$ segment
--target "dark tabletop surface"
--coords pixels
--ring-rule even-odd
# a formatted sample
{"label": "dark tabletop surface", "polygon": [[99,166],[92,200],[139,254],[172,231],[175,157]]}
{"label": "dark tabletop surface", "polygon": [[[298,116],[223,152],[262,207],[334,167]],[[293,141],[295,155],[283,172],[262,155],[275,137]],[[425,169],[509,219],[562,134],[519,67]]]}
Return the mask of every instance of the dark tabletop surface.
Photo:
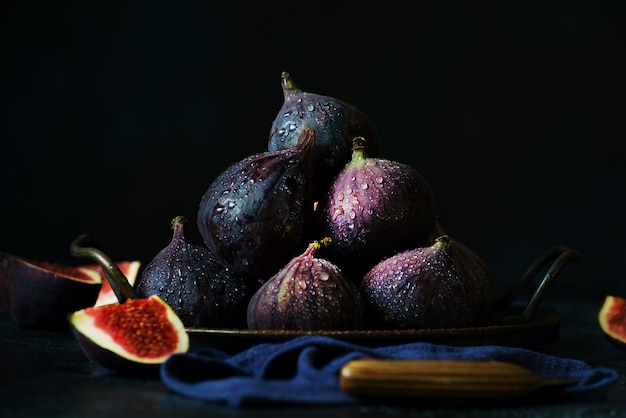
{"label": "dark tabletop surface", "polygon": [[357,406],[327,407],[287,407],[239,408],[211,404],[182,397],[172,392],[159,379],[133,378],[98,374],[97,369],[83,353],[69,332],[61,331],[42,331],[22,329],[12,322],[6,310],[0,307],[0,416],[17,418],[26,416],[55,417],[109,417],[139,413],[149,413],[151,417],[168,416],[256,416],[317,416],[324,414],[329,417],[373,416],[405,416],[514,417],[537,416],[555,417],[562,416],[626,416],[626,391],[624,374],[626,370],[626,353],[607,341],[598,325],[596,316],[603,300],[569,299],[565,300],[545,300],[542,305],[556,311],[560,319],[558,340],[530,348],[551,354],[582,360],[594,366],[604,366],[618,370],[619,381],[598,396],[567,401],[531,402],[526,399],[496,403],[488,402],[467,403],[444,401],[437,402],[379,403]]}

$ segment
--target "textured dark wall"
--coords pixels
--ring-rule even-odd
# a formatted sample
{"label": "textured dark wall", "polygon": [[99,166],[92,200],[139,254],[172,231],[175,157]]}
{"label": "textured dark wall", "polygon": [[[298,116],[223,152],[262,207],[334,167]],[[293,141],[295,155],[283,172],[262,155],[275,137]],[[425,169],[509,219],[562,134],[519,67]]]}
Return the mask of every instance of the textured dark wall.
{"label": "textured dark wall", "polygon": [[[3,62],[0,167],[0,250],[42,260],[74,263],[67,246],[78,234],[89,233],[112,258],[149,260],[170,241],[169,221],[179,214],[194,220],[200,198],[211,181],[230,163],[266,149],[270,126],[281,105],[280,72],[287,69],[303,90],[337,97],[359,106],[375,121],[382,140],[382,156],[413,165],[426,177],[435,193],[442,223],[449,233],[475,250],[491,265],[501,288],[517,278],[542,251],[557,244],[569,245],[585,254],[586,262],[567,268],[555,291],[599,296],[610,292],[626,294],[623,270],[626,160],[620,150],[623,139],[623,52],[625,7],[620,1],[475,1],[416,2],[411,6],[388,3],[375,8],[360,2],[311,3],[301,7],[263,2],[248,6],[216,5],[206,1],[75,2],[3,5],[0,13]],[[198,239],[194,224],[190,235]]]}

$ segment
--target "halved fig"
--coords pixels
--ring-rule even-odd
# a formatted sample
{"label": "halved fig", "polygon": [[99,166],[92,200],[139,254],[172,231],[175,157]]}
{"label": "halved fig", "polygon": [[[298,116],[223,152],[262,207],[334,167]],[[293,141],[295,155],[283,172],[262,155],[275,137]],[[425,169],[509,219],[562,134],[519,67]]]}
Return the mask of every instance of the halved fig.
{"label": "halved fig", "polygon": [[621,349],[626,351],[626,298],[612,295],[606,296],[598,315],[598,321],[602,331],[609,341]]}
{"label": "halved fig", "polygon": [[[102,284],[98,296],[94,306],[98,306],[113,303],[117,303],[118,299],[110,283],[106,278],[105,272],[101,271],[102,279]],[[136,280],[139,275],[139,271],[141,267],[141,262],[137,260],[125,261],[117,262],[116,264],[131,286],[135,285]],[[97,269],[101,270],[100,265]]]}
{"label": "halved fig", "polygon": [[[16,255],[0,252],[0,302],[7,310],[14,321],[21,327],[33,329],[67,329],[67,315],[74,311],[97,304],[117,301],[100,265],[96,263],[92,264],[74,266],[51,262],[37,261]],[[115,263],[133,284],[140,266],[140,261],[120,261]]]}
{"label": "halved fig", "polygon": [[15,322],[22,327],[36,329],[67,329],[67,317],[68,313],[93,305],[97,299],[102,284],[101,271],[99,265],[71,266],[48,262],[35,261],[8,253],[0,252],[0,301]]}
{"label": "halved fig", "polygon": [[154,295],[144,299],[128,299],[123,303],[116,303],[86,308],[72,313],[69,317],[70,328],[83,350],[92,361],[105,368],[121,374],[156,374],[161,363],[173,354],[187,351],[189,347],[189,338],[181,320],[174,312],[159,296]]}
{"label": "halved fig", "polygon": [[69,315],[67,319],[72,332],[85,354],[96,364],[104,368],[120,374],[137,375],[158,375],[159,366],[172,354],[189,350],[189,338],[183,322],[168,304],[156,294],[146,298],[138,298],[133,288],[119,266],[112,262],[110,258],[97,248],[84,246],[90,237],[81,234],[70,246],[70,252],[75,256],[89,259],[99,264],[118,302],[84,308]]}

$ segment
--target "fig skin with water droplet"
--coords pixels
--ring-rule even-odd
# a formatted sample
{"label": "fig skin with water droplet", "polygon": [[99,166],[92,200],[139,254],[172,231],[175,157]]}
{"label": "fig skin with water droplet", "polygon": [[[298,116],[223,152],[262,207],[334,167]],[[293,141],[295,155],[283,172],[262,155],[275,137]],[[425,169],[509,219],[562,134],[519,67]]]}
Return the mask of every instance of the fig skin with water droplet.
{"label": "fig skin with water droplet", "polygon": [[216,178],[202,197],[197,217],[199,231],[209,251],[236,274],[261,280],[268,278],[288,260],[296,254],[294,249],[303,243],[313,215],[312,188],[312,161],[316,138],[313,129],[305,129],[300,136],[299,142],[291,148],[255,154],[231,165]]}
{"label": "fig skin with water droplet", "polygon": [[366,312],[373,327],[387,329],[418,329],[464,327],[481,325],[485,322],[493,304],[493,293],[484,289],[493,288],[493,281],[491,273],[475,253],[466,251],[455,241],[446,234],[435,240],[433,246],[421,247],[399,253],[380,262],[366,274],[360,286],[366,308]]}
{"label": "fig skin with water droplet", "polygon": [[316,180],[314,194],[315,198],[321,198],[325,193],[332,180],[339,171],[350,159],[352,151],[352,139],[356,136],[363,136],[369,139],[367,145],[368,153],[373,156],[379,155],[379,137],[374,123],[362,110],[351,104],[333,97],[303,91],[297,87],[289,73],[285,71],[281,75],[281,85],[284,97],[284,101],[272,123],[268,145],[268,150],[276,150],[288,148],[295,145],[302,130],[306,128],[314,129],[316,136],[316,143],[314,157],[314,173]]}
{"label": "fig skin with water droplet", "polygon": [[429,185],[422,175],[411,166],[395,161],[369,156],[365,147],[367,138],[355,137],[352,158],[335,178],[329,190],[327,200],[323,203],[322,226],[324,235],[331,237],[334,243],[330,249],[333,254],[332,259],[351,275],[353,280],[359,282],[365,273],[376,263],[386,257],[407,249],[423,246],[427,241],[436,219],[434,196]]}
{"label": "fig skin with water droplet", "polygon": [[320,242],[312,242],[302,254],[294,258],[282,269],[260,287],[252,297],[248,306],[248,328],[258,330],[347,330],[362,329],[364,325],[364,311],[362,299],[357,286],[343,275],[340,269],[330,261],[316,256],[316,251],[320,246]]}
{"label": "fig skin with water droplet", "polygon": [[187,328],[242,328],[246,326],[246,311],[248,302],[253,292],[253,288],[244,278],[233,273],[216,259],[204,246],[189,241],[186,230],[188,223],[185,217],[177,216],[170,222],[173,232],[171,241],[154,258],[146,267],[137,281],[135,291],[138,298],[146,298],[152,295],[157,295],[171,307]]}
{"label": "fig skin with water droplet", "polygon": [[436,220],[428,242],[426,246],[431,246],[435,244],[440,237],[445,236],[454,242],[455,257],[463,261],[463,267],[468,271],[467,275],[473,277],[475,280],[476,300],[482,300],[482,312],[477,314],[483,321],[487,320],[493,309],[495,302],[495,283],[490,269],[483,259],[475,252],[459,240],[454,238],[444,230],[439,220]]}

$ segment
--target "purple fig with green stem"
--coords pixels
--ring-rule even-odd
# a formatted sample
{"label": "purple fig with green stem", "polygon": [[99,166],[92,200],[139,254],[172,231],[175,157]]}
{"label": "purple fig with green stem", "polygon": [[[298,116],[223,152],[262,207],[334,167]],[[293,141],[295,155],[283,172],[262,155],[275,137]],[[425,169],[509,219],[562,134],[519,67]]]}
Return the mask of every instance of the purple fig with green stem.
{"label": "purple fig with green stem", "polygon": [[345,276],[337,266],[328,260],[316,256],[316,251],[332,242],[328,237],[323,240],[310,243],[302,254],[294,258],[259,288],[249,301],[247,316],[248,328],[260,330],[345,330],[364,328],[364,311],[362,299],[357,286]]}
{"label": "purple fig with green stem", "polygon": [[333,244],[330,248],[334,259],[344,269],[351,272],[354,280],[358,282],[366,271],[378,261],[397,252],[422,245],[426,242],[435,224],[436,217],[434,196],[428,183],[416,169],[409,165],[387,159],[369,156],[366,148],[367,138],[359,137],[353,138],[353,149],[351,159],[335,178],[322,205],[322,214],[323,234],[332,238]]}

